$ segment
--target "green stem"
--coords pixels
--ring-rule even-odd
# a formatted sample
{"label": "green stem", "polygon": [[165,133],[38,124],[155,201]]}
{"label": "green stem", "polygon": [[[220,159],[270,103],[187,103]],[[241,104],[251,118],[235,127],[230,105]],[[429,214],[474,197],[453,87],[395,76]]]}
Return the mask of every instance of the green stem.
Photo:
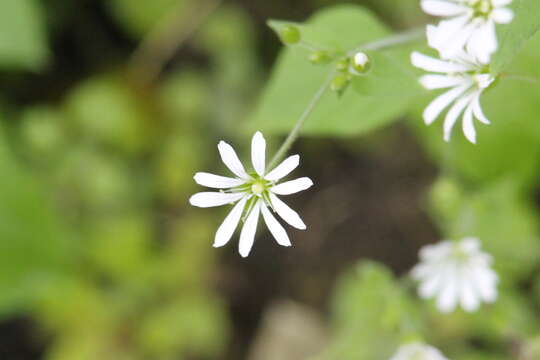
{"label": "green stem", "polygon": [[540,86],[540,79],[538,78],[531,77],[519,75],[501,74],[501,77],[505,79],[513,80],[522,81],[534,84],[539,84]]}
{"label": "green stem", "polygon": [[294,127],[270,162],[268,166],[269,170],[273,169],[285,156],[294,142],[295,142],[299,135],[303,125],[305,121],[311,114],[315,108],[322,98],[324,94],[328,88],[334,76],[334,71],[328,78],[316,93],[302,114],[297,121]]}
{"label": "green stem", "polygon": [[412,41],[417,40],[425,36],[425,28],[417,28],[394,35],[359,46],[348,53],[351,56],[361,51],[370,51],[379,50],[390,47],[407,43]]}
{"label": "green stem", "polygon": [[[311,114],[326,92],[336,73],[332,72],[329,77],[314,96],[298,120],[286,139],[268,165],[269,170],[273,169],[285,156],[298,137],[305,121]],[[349,57],[360,51],[369,50],[378,50],[413,41],[418,39],[425,35],[425,30],[423,29],[414,29],[408,31],[359,46],[347,54]]]}

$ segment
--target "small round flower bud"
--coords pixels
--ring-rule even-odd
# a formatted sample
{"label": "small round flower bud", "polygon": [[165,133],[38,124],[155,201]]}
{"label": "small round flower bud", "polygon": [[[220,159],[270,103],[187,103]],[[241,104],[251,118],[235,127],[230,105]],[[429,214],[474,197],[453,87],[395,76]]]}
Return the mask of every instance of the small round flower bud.
{"label": "small round flower bud", "polygon": [[309,57],[309,61],[314,64],[319,65],[324,64],[328,64],[332,59],[330,55],[325,51],[319,50],[321,51],[316,51],[310,54]]}
{"label": "small round flower bud", "polygon": [[367,73],[369,70],[371,66],[371,61],[367,54],[363,53],[364,52],[359,52],[352,57],[351,66],[351,72],[358,75]]}
{"label": "small round flower bud", "polygon": [[280,32],[280,37],[283,43],[287,44],[288,45],[293,45],[298,43],[301,39],[301,34],[299,29],[295,26],[291,25],[286,25],[288,26],[283,27]]}
{"label": "small round flower bud", "polygon": [[330,85],[330,89],[335,92],[341,93],[342,92],[346,89],[350,82],[350,77],[346,74],[338,74],[332,81]]}

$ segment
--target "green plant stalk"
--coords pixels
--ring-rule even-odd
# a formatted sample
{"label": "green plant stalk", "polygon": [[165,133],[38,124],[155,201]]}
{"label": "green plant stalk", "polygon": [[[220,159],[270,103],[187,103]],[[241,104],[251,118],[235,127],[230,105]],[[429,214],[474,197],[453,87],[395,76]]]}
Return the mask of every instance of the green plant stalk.
{"label": "green plant stalk", "polygon": [[[336,73],[333,70],[323,85],[321,86],[297,121],[295,125],[285,140],[268,165],[269,170],[273,169],[286,155],[289,150],[299,136],[304,123],[314,110],[328,88]],[[351,56],[360,51],[367,50],[378,50],[410,42],[421,38],[424,34],[425,30],[423,29],[415,29],[398,34],[362,45],[349,52],[347,56]]]}

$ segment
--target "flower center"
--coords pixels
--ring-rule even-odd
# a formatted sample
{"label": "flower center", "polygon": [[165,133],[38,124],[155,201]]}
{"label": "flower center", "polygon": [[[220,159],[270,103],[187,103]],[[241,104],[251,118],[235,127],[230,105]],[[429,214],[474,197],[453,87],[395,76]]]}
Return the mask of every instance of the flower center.
{"label": "flower center", "polygon": [[259,196],[260,195],[266,190],[266,185],[259,181],[257,181],[252,184],[251,189],[252,193]]}
{"label": "flower center", "polygon": [[490,15],[494,8],[494,7],[491,0],[471,0],[470,5],[473,10],[474,14],[472,15],[475,17],[479,17],[486,18]]}

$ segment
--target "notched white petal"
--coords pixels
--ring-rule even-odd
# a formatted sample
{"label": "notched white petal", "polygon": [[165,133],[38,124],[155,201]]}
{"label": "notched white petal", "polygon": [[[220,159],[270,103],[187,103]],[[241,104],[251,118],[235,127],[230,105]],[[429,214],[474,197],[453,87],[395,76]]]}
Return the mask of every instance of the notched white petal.
{"label": "notched white petal", "polygon": [[291,173],[299,165],[300,157],[299,155],[292,155],[286,159],[264,177],[266,180],[273,181],[277,181],[285,177]]}
{"label": "notched white petal", "polygon": [[256,132],[252,139],[251,154],[252,158],[252,162],[254,169],[259,176],[264,176],[265,170],[265,162],[266,142],[261,132]]}
{"label": "notched white petal", "polygon": [[287,247],[291,246],[290,240],[285,230],[281,225],[269,211],[265,204],[261,204],[261,209],[263,217],[268,228],[275,239],[279,245]]}
{"label": "notched white petal", "polygon": [[197,172],[194,177],[195,182],[200,185],[212,188],[223,189],[231,188],[239,186],[245,183],[245,180],[241,179],[226,177],[203,172]]}
{"label": "notched white petal", "polygon": [[270,200],[274,209],[282,219],[290,225],[300,230],[306,230],[306,226],[297,212],[292,209],[280,199],[275,195],[273,193],[269,193]]}
{"label": "notched white petal", "polygon": [[288,195],[300,192],[309,188],[314,184],[311,179],[307,177],[303,177],[298,179],[293,180],[282,183],[270,188],[270,191],[276,194],[281,195]]}
{"label": "notched white petal", "polygon": [[432,124],[441,113],[453,102],[466,91],[469,86],[468,85],[464,85],[452,89],[441,95],[431,102],[428,106],[424,111],[423,116],[425,123],[428,125]]}
{"label": "notched white petal", "polygon": [[430,72],[443,73],[457,73],[467,71],[472,68],[463,64],[453,63],[453,62],[436,59],[418,52],[413,52],[411,55],[411,63],[416,67]]}
{"label": "notched white petal", "polygon": [[245,195],[242,193],[232,193],[210,192],[201,192],[191,196],[189,201],[191,205],[202,208],[215,207],[233,203],[241,199]]}
{"label": "notched white petal", "polygon": [[247,196],[241,200],[237,203],[221,224],[216,233],[214,242],[213,247],[219,247],[223,246],[228,243],[235,231],[239,223],[247,201]]}
{"label": "notched white petal", "polygon": [[430,15],[435,16],[440,16],[444,17],[451,16],[455,16],[468,12],[468,7],[455,3],[444,0],[422,0],[421,5],[423,11]]}
{"label": "notched white petal", "polygon": [[254,242],[260,213],[261,205],[259,200],[254,206],[251,211],[247,218],[243,227],[240,235],[239,246],[239,252],[242,257],[247,257],[250,252]]}
{"label": "notched white petal", "polygon": [[218,145],[218,149],[222,160],[225,165],[230,169],[230,171],[240,178],[244,179],[248,179],[250,178],[247,174],[244,168],[232,146],[222,140]]}

